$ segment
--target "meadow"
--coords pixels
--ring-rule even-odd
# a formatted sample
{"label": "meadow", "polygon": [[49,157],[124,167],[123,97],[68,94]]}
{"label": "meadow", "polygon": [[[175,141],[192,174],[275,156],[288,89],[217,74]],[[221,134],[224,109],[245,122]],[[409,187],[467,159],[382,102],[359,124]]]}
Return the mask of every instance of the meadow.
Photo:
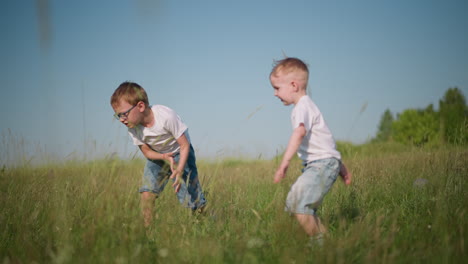
{"label": "meadow", "polygon": [[412,148],[387,143],[356,146],[340,143],[339,148],[347,165],[353,173],[352,186],[346,186],[338,179],[318,213],[329,231],[322,247],[310,247],[305,236],[295,220],[284,211],[284,203],[289,187],[300,172],[301,166],[299,160],[294,160],[287,177],[281,184],[273,184],[273,175],[281,157],[270,160],[229,159],[214,161],[198,161],[199,173],[209,204],[205,214],[194,214],[179,205],[169,185],[156,203],[153,226],[146,230],[142,225],[138,192],[144,161],[139,159],[129,160],[105,159],[88,162],[74,161],[38,166],[3,167],[0,172],[0,263],[279,263],[460,263],[467,258],[468,218],[468,149],[461,147]]}

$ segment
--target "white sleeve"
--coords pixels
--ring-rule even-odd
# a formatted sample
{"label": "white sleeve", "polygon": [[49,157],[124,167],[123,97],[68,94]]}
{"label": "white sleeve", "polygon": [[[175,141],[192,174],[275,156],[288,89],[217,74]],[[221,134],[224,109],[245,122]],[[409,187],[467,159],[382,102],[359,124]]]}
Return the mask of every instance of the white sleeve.
{"label": "white sleeve", "polygon": [[183,123],[178,115],[173,110],[168,108],[167,115],[166,119],[164,123],[164,128],[176,139],[177,139],[187,130],[187,126]]}
{"label": "white sleeve", "polygon": [[293,129],[295,129],[301,125],[303,123],[305,130],[306,128],[306,132],[309,132],[312,128],[312,120],[311,113],[304,108],[305,107],[300,107],[303,105],[297,105],[299,106],[295,108],[293,112],[292,119],[292,125]]}

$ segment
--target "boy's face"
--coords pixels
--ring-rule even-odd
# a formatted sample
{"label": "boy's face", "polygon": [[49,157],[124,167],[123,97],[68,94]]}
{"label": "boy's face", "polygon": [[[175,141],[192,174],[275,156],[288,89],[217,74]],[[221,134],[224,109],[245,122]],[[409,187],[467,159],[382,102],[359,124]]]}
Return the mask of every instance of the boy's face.
{"label": "boy's face", "polygon": [[131,105],[127,102],[121,99],[118,105],[113,106],[115,113],[116,118],[118,118],[120,122],[129,128],[132,128],[139,124],[140,114],[139,116],[140,108],[140,104],[144,102],[140,102],[136,105],[135,106]]}
{"label": "boy's face", "polygon": [[294,103],[294,92],[297,91],[297,85],[296,85],[291,77],[291,74],[284,74],[280,72],[280,73],[275,74],[270,76],[270,80],[271,84],[274,89],[274,95],[280,99],[283,103],[285,105],[295,104]]}

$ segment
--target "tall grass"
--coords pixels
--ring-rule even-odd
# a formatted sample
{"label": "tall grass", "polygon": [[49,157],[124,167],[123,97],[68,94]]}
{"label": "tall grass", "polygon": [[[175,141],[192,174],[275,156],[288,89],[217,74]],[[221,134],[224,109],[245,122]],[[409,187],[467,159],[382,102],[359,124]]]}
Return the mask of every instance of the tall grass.
{"label": "tall grass", "polygon": [[[468,151],[462,148],[412,149],[387,145],[372,145],[359,147],[339,146],[354,176],[352,186],[346,187],[338,181],[326,197],[318,214],[330,231],[322,247],[308,247],[306,237],[294,219],[284,212],[284,203],[288,190],[300,171],[300,162],[295,159],[284,182],[278,185],[271,183],[278,161],[246,160],[228,160],[216,162],[198,162],[202,185],[207,194],[209,206],[205,215],[195,215],[178,204],[172,189],[168,186],[155,205],[154,223],[148,231],[142,226],[138,190],[144,163],[140,160],[125,161],[110,159],[88,162],[70,162],[42,167],[3,168],[0,173],[0,262],[7,263],[137,263],[143,262],[182,263],[451,263],[462,262],[467,256],[467,200]],[[428,180],[419,185],[414,181],[421,178]]]}

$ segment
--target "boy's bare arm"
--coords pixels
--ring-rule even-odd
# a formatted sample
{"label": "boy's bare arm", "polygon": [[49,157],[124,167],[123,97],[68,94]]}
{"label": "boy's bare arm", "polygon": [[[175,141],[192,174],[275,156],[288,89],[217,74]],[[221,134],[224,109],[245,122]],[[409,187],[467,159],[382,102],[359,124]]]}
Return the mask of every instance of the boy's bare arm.
{"label": "boy's bare arm", "polygon": [[147,144],[143,144],[145,145],[139,145],[139,147],[144,156],[149,159],[154,160],[167,160],[167,157],[171,154],[166,153],[162,154],[163,153],[159,153],[150,148]]}
{"label": "boy's bare arm", "polygon": [[171,186],[175,187],[175,192],[178,192],[180,188],[181,180],[181,176],[183,175],[183,171],[188,158],[190,147],[190,143],[189,143],[187,138],[186,138],[185,134],[183,134],[177,139],[176,140],[180,147],[180,158],[176,169],[172,171],[172,176],[171,174],[170,178],[175,178],[175,183]]}
{"label": "boy's bare arm", "polygon": [[277,183],[282,179],[285,177],[290,162],[293,157],[297,151],[306,133],[305,127],[302,123],[300,126],[294,129],[289,141],[287,148],[285,152],[281,163],[275,174],[274,181],[276,183]]}
{"label": "boy's bare arm", "polygon": [[145,145],[139,145],[139,147],[144,156],[149,159],[154,160],[165,160],[169,162],[170,163],[171,171],[175,170],[174,169],[174,160],[172,156],[172,153],[159,153],[150,148],[147,144],[143,144]]}

